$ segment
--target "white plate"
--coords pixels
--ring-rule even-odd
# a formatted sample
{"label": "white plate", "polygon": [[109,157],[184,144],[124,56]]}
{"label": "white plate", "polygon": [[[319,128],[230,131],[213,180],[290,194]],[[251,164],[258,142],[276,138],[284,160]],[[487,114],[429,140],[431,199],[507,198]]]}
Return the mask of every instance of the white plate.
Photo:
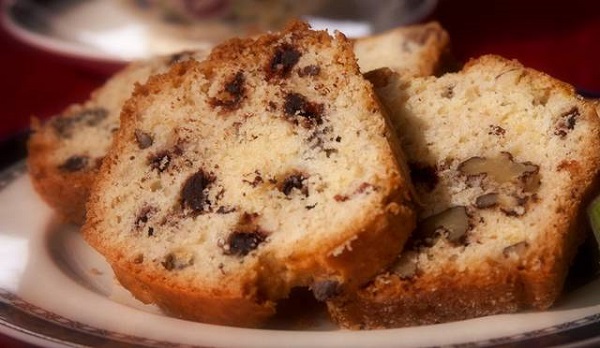
{"label": "white plate", "polygon": [[188,40],[172,35],[131,12],[124,9],[118,1],[96,0],[51,0],[47,1],[33,0],[4,0],[2,23],[8,32],[18,39],[32,46],[59,56],[106,63],[120,64],[154,55],[210,46],[208,43]]}
{"label": "white plate", "polygon": [[[23,42],[56,55],[88,61],[115,64],[119,64],[156,55],[169,54],[183,50],[210,47],[216,41],[198,40],[198,37],[215,37],[214,28],[199,25],[192,27],[170,25],[138,15],[122,3],[126,1],[108,0],[3,0],[2,23],[8,32]],[[413,23],[425,18],[436,6],[438,0],[407,0],[406,4],[390,7],[391,14],[401,16],[395,23],[399,25]],[[317,29],[338,29],[350,36],[359,36],[369,34],[372,26],[363,22],[356,22],[326,19],[318,17],[307,17],[308,21]]]}
{"label": "white plate", "polygon": [[20,163],[0,174],[0,332],[28,342],[47,347],[96,346],[209,347],[350,347],[479,346],[509,345],[513,347],[542,346],[570,344],[578,347],[600,343],[600,319],[600,278],[592,281],[565,296],[556,307],[549,311],[499,315],[451,323],[409,328],[356,332],[336,329],[325,320],[316,320],[302,329],[295,329],[284,324],[277,329],[247,329],[210,325],[180,320],[163,315],[157,308],[139,303],[115,282],[112,272],[101,256],[85,244],[75,226],[58,224],[51,211],[34,192],[26,172],[24,163]]}

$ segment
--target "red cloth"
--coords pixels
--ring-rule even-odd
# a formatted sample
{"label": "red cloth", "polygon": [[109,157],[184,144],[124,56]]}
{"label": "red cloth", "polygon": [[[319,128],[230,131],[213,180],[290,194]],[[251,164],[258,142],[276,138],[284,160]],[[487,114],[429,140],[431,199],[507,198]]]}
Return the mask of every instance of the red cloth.
{"label": "red cloth", "polygon": [[[439,6],[430,19],[438,20],[449,32],[453,43],[453,52],[459,60],[464,61],[482,54],[493,53],[518,59],[526,65],[544,71],[581,89],[594,92],[600,95],[600,1],[590,0],[571,0],[567,2],[555,0],[511,0],[493,1],[471,0],[440,0]],[[94,88],[101,85],[108,76],[91,69],[87,69],[71,60],[59,58],[23,45],[0,30],[0,105],[1,111],[0,140],[27,129],[31,115],[46,118],[61,111],[67,104],[84,100]],[[14,347],[16,342],[0,335],[0,347]],[[17,347],[28,347],[25,343]]]}
{"label": "red cloth", "polygon": [[572,0],[568,1],[548,0],[512,0],[492,1],[470,0],[441,0],[433,18],[441,22],[450,34],[455,55],[462,60],[488,53],[492,53],[519,60],[525,65],[545,72],[555,77],[575,85],[579,89],[594,92],[600,96],[600,1],[592,0]]}

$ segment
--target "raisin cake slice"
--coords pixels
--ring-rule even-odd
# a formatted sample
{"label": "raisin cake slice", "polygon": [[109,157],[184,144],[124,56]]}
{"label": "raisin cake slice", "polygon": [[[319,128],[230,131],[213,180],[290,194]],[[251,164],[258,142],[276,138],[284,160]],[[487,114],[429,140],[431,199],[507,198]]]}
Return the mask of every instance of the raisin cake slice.
{"label": "raisin cake slice", "polygon": [[310,287],[317,298],[325,299],[343,289],[357,286],[385,268],[394,260],[414,226],[415,215],[411,203],[411,189],[401,164],[402,156],[392,128],[388,126],[369,82],[361,76],[349,42],[339,32],[333,37],[322,31],[312,31],[305,23],[295,22],[281,33],[267,34],[256,39],[234,39],[215,48],[205,62],[188,61],[138,87],[123,109],[122,124],[93,189],[88,205],[88,216],[82,232],[89,243],[105,256],[123,285],[142,301],[154,303],[175,316],[204,322],[241,326],[257,326],[274,313],[277,300],[285,298],[293,287]]}
{"label": "raisin cake slice", "polygon": [[327,303],[332,317],[343,326],[349,328],[385,328],[436,323],[527,309],[545,309],[551,306],[560,294],[567,271],[586,229],[578,228],[578,213],[587,193],[597,180],[600,163],[600,122],[593,105],[576,95],[572,87],[515,62],[495,56],[484,56],[467,64],[461,72],[442,76],[408,80],[385,70],[375,71],[370,76],[383,103],[390,108],[411,168],[411,174],[422,208],[418,215],[417,229],[392,268],[376,277],[364,288],[338,297]]}
{"label": "raisin cake slice", "polygon": [[85,205],[90,188],[104,156],[119,125],[119,117],[123,103],[129,98],[136,83],[145,81],[150,75],[164,71],[177,62],[189,59],[202,59],[207,55],[207,51],[195,51],[176,54],[133,63],[116,74],[101,87],[92,93],[90,99],[83,103],[70,106],[60,115],[54,117],[44,124],[34,120],[32,127],[33,132],[28,143],[28,168],[33,185],[42,198],[66,221],[82,224],[85,216]]}
{"label": "raisin cake slice", "polygon": [[406,77],[428,76],[437,74],[446,68],[450,61],[450,41],[448,33],[436,21],[428,23],[395,28],[376,35],[358,38],[353,43],[353,48],[362,72],[365,73],[377,69],[386,67]]}

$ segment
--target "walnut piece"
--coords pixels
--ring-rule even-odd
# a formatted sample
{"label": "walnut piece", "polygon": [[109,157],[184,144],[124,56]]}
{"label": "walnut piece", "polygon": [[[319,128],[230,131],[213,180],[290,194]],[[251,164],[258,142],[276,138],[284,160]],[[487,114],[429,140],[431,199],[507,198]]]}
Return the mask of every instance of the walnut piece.
{"label": "walnut piece", "polygon": [[466,176],[466,182],[469,187],[480,186],[488,193],[478,196],[475,201],[475,207],[482,209],[497,207],[508,216],[523,216],[527,211],[527,203],[536,199],[536,193],[539,189],[541,184],[539,166],[529,162],[516,162],[510,152],[501,152],[499,156],[494,158],[478,157],[472,157],[461,163],[457,168],[459,172]]}
{"label": "walnut piece", "polygon": [[509,257],[512,255],[523,256],[526,251],[529,247],[529,242],[528,244],[525,240],[520,242],[516,243],[506,247],[503,250],[503,254],[505,257]]}
{"label": "walnut piece", "polygon": [[475,175],[485,174],[499,184],[517,181],[523,182],[525,186],[530,186],[531,190],[535,188],[534,182],[539,182],[537,175],[539,172],[539,166],[535,165],[530,162],[515,162],[512,155],[508,152],[501,152],[500,156],[495,158],[477,157],[472,157],[461,163],[458,167],[458,171],[468,176]]}
{"label": "walnut piece", "polygon": [[398,260],[392,267],[391,271],[402,279],[409,279],[413,277],[417,274],[418,267],[417,260],[418,253],[411,250],[403,251]]}
{"label": "walnut piece", "polygon": [[469,217],[465,206],[453,206],[437,214],[427,217],[419,223],[417,234],[421,239],[434,238],[440,235],[442,235],[446,237],[448,241],[459,244],[464,242],[467,232],[471,229],[471,225],[469,221]]}

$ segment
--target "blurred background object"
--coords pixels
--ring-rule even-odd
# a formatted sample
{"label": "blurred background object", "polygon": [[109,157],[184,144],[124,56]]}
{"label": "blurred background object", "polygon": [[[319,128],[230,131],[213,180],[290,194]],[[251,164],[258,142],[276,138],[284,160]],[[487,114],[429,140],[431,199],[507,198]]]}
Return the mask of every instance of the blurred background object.
{"label": "blurred background object", "polygon": [[438,0],[378,0],[374,1],[278,0],[12,0],[5,2],[3,20],[7,30],[22,41],[39,48],[60,55],[94,62],[111,63],[122,63],[159,54],[167,54],[187,49],[206,48],[231,37],[255,35],[266,31],[281,29],[291,18],[303,18],[319,29],[339,29],[349,36],[365,35],[400,25],[417,22],[431,13]]}

